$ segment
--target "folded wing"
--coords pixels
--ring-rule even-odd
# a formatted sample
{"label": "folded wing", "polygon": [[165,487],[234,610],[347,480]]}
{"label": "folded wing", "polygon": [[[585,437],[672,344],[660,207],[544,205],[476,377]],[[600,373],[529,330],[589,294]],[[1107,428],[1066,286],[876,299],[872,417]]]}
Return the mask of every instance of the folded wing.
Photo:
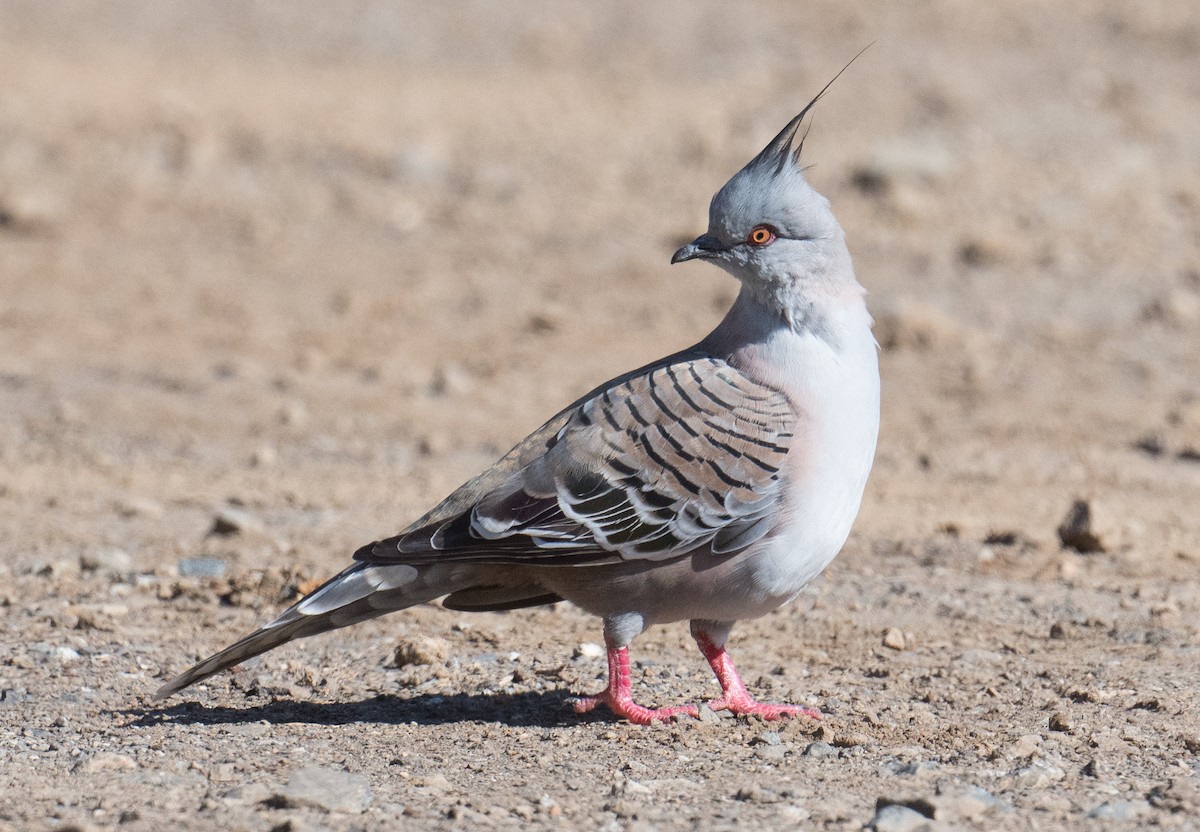
{"label": "folded wing", "polygon": [[723,361],[710,357],[696,357],[656,367],[625,379],[583,401],[545,444],[544,452],[528,457],[502,481],[452,516],[363,548],[354,557],[363,562],[417,564],[456,561],[558,565],[583,565],[642,559],[665,560],[708,545],[718,553],[738,551],[767,533],[775,521],[783,462],[791,446],[797,416],[783,394],[753,381]]}

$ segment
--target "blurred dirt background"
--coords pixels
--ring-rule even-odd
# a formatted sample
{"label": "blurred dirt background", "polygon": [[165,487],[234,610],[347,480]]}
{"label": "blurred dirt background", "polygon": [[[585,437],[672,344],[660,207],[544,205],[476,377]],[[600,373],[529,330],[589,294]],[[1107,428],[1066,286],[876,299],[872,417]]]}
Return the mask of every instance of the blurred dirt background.
{"label": "blurred dirt background", "polygon": [[[749,828],[918,829],[1196,828],[1200,809],[1200,108],[1200,12],[1183,2],[709,2],[613,3],[29,2],[0,1],[0,829]],[[813,184],[834,201],[876,318],[886,399],[878,459],[860,520],[845,552],[799,603],[736,631],[733,652],[757,693],[822,707],[822,723],[712,720],[642,728],[569,713],[564,698],[603,683],[598,624],[569,607],[477,617],[427,607],[284,648],[161,706],[147,700],[162,679],[252,628],[344,563],[357,545],[395,532],[574,397],[612,375],[701,338],[734,298],[734,282],[711,267],[667,267],[673,248],[703,230],[709,196],[862,46],[875,43],[820,103],[806,149]],[[635,645],[636,689],[648,705],[709,697],[716,687],[682,626],[651,631]],[[1091,516],[1063,534],[1056,531],[1077,500]]]}

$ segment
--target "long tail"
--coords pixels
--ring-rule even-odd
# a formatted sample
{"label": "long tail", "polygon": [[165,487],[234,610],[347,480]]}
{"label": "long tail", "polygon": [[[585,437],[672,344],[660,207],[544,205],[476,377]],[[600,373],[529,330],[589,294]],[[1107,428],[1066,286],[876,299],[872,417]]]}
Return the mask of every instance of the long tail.
{"label": "long tail", "polygon": [[334,577],[269,623],[170,680],[155,693],[154,699],[162,699],[215,674],[294,639],[308,637],[432,600],[461,587],[464,569],[433,566],[414,567],[403,564],[379,566],[356,563]]}

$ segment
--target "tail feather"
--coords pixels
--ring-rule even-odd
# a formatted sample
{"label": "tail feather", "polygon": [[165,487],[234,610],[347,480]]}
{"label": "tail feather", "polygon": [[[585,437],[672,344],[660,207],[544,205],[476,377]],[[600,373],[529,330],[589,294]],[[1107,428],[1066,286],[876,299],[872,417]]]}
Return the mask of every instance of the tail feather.
{"label": "tail feather", "polygon": [[403,564],[384,566],[355,564],[330,580],[266,625],[192,667],[164,684],[154,695],[155,700],[166,698],[195,683],[292,640],[312,636],[432,600],[461,587],[462,569],[448,569],[436,566],[417,568]]}

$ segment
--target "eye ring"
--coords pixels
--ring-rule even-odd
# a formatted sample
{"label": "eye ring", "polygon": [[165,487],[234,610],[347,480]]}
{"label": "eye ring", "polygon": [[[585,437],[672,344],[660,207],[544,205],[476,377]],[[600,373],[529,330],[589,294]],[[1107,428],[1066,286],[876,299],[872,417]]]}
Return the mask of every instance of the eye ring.
{"label": "eye ring", "polygon": [[760,247],[768,245],[776,239],[777,235],[775,231],[771,226],[765,225],[758,225],[751,230],[747,238],[746,242],[751,245],[756,247]]}

